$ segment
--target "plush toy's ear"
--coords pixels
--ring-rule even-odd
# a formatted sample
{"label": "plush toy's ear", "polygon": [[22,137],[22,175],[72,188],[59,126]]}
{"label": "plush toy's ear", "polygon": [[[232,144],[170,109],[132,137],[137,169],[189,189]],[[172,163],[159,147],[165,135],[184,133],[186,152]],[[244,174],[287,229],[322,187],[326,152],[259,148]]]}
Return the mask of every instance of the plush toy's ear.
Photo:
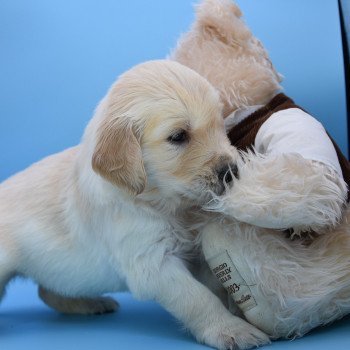
{"label": "plush toy's ear", "polygon": [[141,148],[139,141],[134,132],[132,122],[127,121],[123,118],[119,118],[111,121],[104,122],[100,127],[97,133],[97,140],[92,159],[92,166],[94,171],[116,186],[124,188],[134,195],[142,193],[146,184],[146,175],[143,163]]}

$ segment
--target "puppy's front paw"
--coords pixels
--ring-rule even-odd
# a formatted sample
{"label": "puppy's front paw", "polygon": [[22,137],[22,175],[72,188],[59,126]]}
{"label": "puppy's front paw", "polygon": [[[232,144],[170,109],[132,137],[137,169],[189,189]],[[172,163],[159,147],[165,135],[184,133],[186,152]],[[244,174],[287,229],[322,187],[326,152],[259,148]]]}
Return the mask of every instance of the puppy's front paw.
{"label": "puppy's front paw", "polygon": [[201,336],[197,337],[198,341],[205,343],[215,348],[224,350],[231,349],[249,349],[271,343],[267,335],[243,320],[233,316],[229,316],[217,324],[211,324],[204,332]]}

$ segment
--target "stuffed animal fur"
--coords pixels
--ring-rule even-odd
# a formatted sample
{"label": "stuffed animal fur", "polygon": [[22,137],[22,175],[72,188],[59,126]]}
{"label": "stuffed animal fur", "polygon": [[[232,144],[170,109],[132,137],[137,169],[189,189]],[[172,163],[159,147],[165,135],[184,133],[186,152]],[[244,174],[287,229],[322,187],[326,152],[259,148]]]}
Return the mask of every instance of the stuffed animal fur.
{"label": "stuffed animal fur", "polygon": [[[221,213],[202,230],[203,253],[213,272],[228,292],[232,312],[243,313],[244,317],[273,338],[301,336],[315,327],[332,322],[350,312],[350,230],[347,223],[350,218],[350,210],[347,204],[347,185],[349,165],[347,161],[319,123],[285,96],[279,96],[281,76],[274,69],[262,44],[255,38],[242,20],[240,9],[231,0],[205,0],[196,7],[196,19],[189,32],[183,35],[170,58],[190,67],[208,79],[219,91],[223,105],[223,112],[228,134],[233,144],[242,150],[242,158],[238,166],[239,177],[225,196],[216,198],[206,209]],[[266,111],[280,98],[285,99],[294,106],[277,111],[278,119],[273,110],[259,130],[254,132],[250,142],[241,144],[242,138],[237,140],[237,136],[244,128],[241,123],[250,119],[254,125],[255,115]],[[316,139],[298,138],[299,129],[288,135],[294,121],[300,119],[308,125],[306,136],[316,134]],[[270,142],[276,135],[283,139],[287,129],[286,143]],[[305,236],[292,241],[291,236]],[[213,281],[206,281],[214,290]],[[311,146],[312,152],[303,152]],[[285,147],[288,142],[292,143],[291,147]],[[322,144],[321,149],[317,148],[318,143]],[[324,157],[323,146],[327,149]]]}

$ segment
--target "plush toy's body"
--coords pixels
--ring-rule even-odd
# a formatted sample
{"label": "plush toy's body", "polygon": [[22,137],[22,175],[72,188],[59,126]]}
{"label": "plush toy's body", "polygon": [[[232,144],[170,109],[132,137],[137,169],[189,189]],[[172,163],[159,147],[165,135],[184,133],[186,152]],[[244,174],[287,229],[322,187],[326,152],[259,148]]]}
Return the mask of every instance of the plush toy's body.
{"label": "plush toy's body", "polygon": [[[235,111],[232,117],[228,116],[225,121],[229,139],[232,145],[241,150],[246,151],[250,149],[261,154],[279,154],[296,153],[300,155],[304,158],[322,163],[334,170],[338,176],[342,176],[348,182],[350,173],[349,163],[334,141],[330,139],[321,123],[320,123],[301,108],[295,104],[293,100],[281,93],[273,98],[267,105],[259,108],[249,115],[236,122],[236,114],[240,111]],[[229,125],[231,117],[234,124]]]}
{"label": "plush toy's body", "polygon": [[[183,36],[171,57],[202,74],[219,90],[224,107],[224,115],[229,136],[233,144],[247,152],[242,155],[242,161],[239,165],[239,178],[225,196],[211,204],[211,209],[224,214],[205,227],[202,233],[203,252],[214,274],[227,290],[248,320],[274,338],[300,336],[319,325],[328,323],[350,312],[350,229],[347,223],[350,218],[350,210],[347,205],[347,187],[343,177],[348,181],[349,167],[347,162],[319,124],[300,109],[291,106],[283,113],[272,108],[275,114],[265,123],[258,122],[257,130],[248,115],[271,100],[278,98],[280,77],[274,69],[261,43],[253,36],[240,18],[241,13],[237,6],[229,0],[206,0],[197,7],[197,18],[190,31]],[[298,120],[308,126],[309,130],[305,129],[300,143],[295,141],[291,149],[286,145],[289,136],[297,134],[291,125]],[[292,240],[282,231],[286,229],[292,229],[295,235],[307,232],[317,233],[317,237],[307,243],[302,239]],[[246,131],[246,124],[250,124],[252,133]],[[248,150],[250,145],[254,145],[254,151]]]}
{"label": "plush toy's body", "polygon": [[[271,177],[265,179],[272,182],[277,191],[282,192],[279,202],[269,206],[276,209],[268,215],[264,211],[254,213],[246,209],[238,209],[234,188],[225,198],[218,198],[217,208],[237,220],[223,219],[204,228],[202,244],[205,257],[213,273],[245,316],[248,321],[275,338],[300,336],[314,327],[341,317],[350,310],[350,260],[347,252],[350,252],[350,234],[346,219],[335,231],[334,229],[313,241],[297,240],[293,242],[284,234],[267,229],[286,229],[293,226],[300,227],[293,217],[282,215],[278,207],[283,208],[283,187],[276,188],[284,183]],[[322,174],[330,179],[328,186],[334,186],[334,192],[339,198],[339,205],[346,199],[346,187],[342,179],[342,174],[348,181],[350,173],[349,163],[336,145],[328,136],[322,125],[301,109],[290,99],[283,94],[279,94],[265,106],[260,108],[233,125],[229,120],[228,136],[233,145],[242,150],[252,149],[259,154],[265,154],[277,160],[281,157],[301,157],[301,164],[306,165],[305,161],[314,161],[317,167],[322,166]],[[242,195],[246,193],[246,201],[253,200],[251,192],[262,184],[243,188],[238,181],[237,185]],[[265,205],[263,197],[260,204],[256,199],[252,205]],[[241,175],[243,184],[245,176],[249,176],[245,169]],[[305,214],[305,220],[311,215],[309,207]],[[303,178],[290,179],[298,184]],[[246,225],[239,222],[252,223],[256,226]],[[244,169],[246,164],[242,164],[239,169]],[[301,232],[293,232],[294,236]]]}
{"label": "plush toy's body", "polygon": [[[268,104],[256,110],[248,116],[241,118],[238,110],[226,118],[228,136],[232,145],[242,151],[253,151],[248,162],[239,166],[242,172],[241,181],[230,193],[227,197],[219,201],[222,210],[229,215],[233,215],[235,219],[261,227],[277,229],[293,229],[293,235],[307,232],[311,229],[315,232],[321,232],[330,227],[336,225],[348,196],[347,186],[350,182],[350,167],[348,161],[334,141],[329,137],[322,124],[294,103],[295,102],[280,92]],[[314,191],[314,202],[309,201],[304,206],[302,197],[308,197],[310,191]],[[318,217],[319,223],[310,225],[310,219]],[[316,176],[312,177],[306,169],[312,167]],[[239,123],[234,123],[236,116],[240,117]],[[259,170],[255,168],[261,162]],[[299,166],[300,173],[296,172]],[[259,195],[253,194],[255,190]],[[252,172],[257,173],[252,177]],[[236,199],[234,204],[232,198]]]}

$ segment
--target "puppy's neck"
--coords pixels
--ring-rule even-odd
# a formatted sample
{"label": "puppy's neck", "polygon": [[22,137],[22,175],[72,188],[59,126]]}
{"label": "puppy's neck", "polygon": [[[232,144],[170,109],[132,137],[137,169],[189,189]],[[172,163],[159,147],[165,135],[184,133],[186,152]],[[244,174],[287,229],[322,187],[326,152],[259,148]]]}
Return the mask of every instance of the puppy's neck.
{"label": "puppy's neck", "polygon": [[147,190],[143,193],[137,196],[136,197],[136,204],[147,206],[151,210],[157,213],[167,217],[176,217],[182,211],[186,204],[182,198],[173,194],[170,198],[164,194],[161,194],[156,188],[152,190]]}

